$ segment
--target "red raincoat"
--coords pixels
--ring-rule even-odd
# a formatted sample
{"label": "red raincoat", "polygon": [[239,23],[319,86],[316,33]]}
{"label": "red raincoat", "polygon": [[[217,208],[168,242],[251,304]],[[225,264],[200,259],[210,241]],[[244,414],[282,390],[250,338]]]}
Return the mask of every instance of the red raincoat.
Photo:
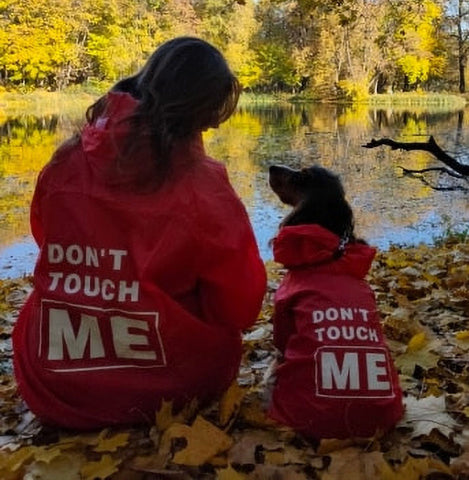
{"label": "red raincoat", "polygon": [[334,438],[367,437],[374,435],[377,430],[388,430],[395,425],[403,413],[402,394],[390,354],[382,335],[374,295],[364,278],[371,265],[376,250],[364,244],[352,243],[347,245],[343,257],[333,261],[333,255],[339,244],[339,237],[318,225],[301,225],[283,227],[274,241],[274,259],[289,269],[275,296],[274,343],[285,356],[277,371],[277,378],[273,393],[270,413],[273,418],[308,436],[315,438]]}
{"label": "red raincoat", "polygon": [[[139,193],[109,185],[109,176],[128,128],[121,120],[133,112],[137,102],[127,94],[108,95],[109,104],[104,117],[84,129],[79,143],[64,150],[40,174],[31,209],[31,227],[40,251],[34,274],[34,290],[20,314],[13,336],[15,373],[21,394],[32,411],[45,422],[75,428],[94,428],[106,425],[153,422],[155,412],[164,398],[180,405],[196,397],[203,402],[221,393],[237,375],[241,353],[241,331],[255,323],[266,286],[265,272],[246,211],[230,185],[224,166],[205,156],[201,135],[178,147],[174,153],[176,172],[154,193]],[[139,150],[139,163],[145,165],[151,154]],[[138,171],[124,173],[122,178],[134,178]]]}

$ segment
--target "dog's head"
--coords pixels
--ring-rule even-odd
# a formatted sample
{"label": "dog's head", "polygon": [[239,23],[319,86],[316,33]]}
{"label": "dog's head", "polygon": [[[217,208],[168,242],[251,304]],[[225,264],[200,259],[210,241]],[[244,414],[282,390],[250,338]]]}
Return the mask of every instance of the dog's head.
{"label": "dog's head", "polygon": [[269,168],[269,183],[272,189],[278,196],[282,202],[293,207],[292,212],[282,221],[281,226],[308,224],[318,224],[343,238],[353,238],[353,215],[352,210],[345,198],[344,189],[338,176],[323,167],[315,166],[298,170],[283,166],[275,165]]}

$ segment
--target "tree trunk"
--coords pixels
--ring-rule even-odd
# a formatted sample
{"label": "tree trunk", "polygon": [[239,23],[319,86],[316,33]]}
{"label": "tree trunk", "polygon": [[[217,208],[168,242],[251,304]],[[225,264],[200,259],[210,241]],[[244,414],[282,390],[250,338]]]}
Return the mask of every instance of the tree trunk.
{"label": "tree trunk", "polygon": [[465,75],[466,59],[466,55],[464,42],[463,27],[463,19],[464,15],[463,8],[463,0],[459,0],[458,3],[458,59],[459,81],[459,93],[465,93],[466,89]]}

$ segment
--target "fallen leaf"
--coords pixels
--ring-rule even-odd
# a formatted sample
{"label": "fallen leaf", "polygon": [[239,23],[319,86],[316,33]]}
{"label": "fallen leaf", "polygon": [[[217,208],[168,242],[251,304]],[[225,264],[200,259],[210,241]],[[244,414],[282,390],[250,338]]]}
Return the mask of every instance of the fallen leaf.
{"label": "fallen leaf", "polygon": [[79,470],[84,480],[95,480],[97,479],[104,480],[108,477],[119,470],[117,467],[121,462],[120,458],[116,460],[109,455],[103,455],[99,461],[95,462],[88,462]]}
{"label": "fallen leaf", "polygon": [[173,402],[164,400],[161,403],[160,409],[156,412],[155,417],[155,424],[158,431],[164,431],[171,425],[177,423],[186,423],[194,414],[197,409],[198,402],[194,398],[190,403],[186,404],[177,414],[174,414],[173,409]]}
{"label": "fallen leaf", "polygon": [[15,472],[21,468],[26,463],[30,461],[33,457],[37,447],[31,446],[27,446],[19,449],[14,452],[8,453],[4,457],[0,457],[0,471]]}
{"label": "fallen leaf", "polygon": [[159,410],[155,413],[155,422],[156,426],[159,431],[165,431],[171,424],[176,423],[175,417],[173,415],[173,401],[167,401],[163,399],[160,406]]}
{"label": "fallen leaf", "polygon": [[60,445],[48,448],[46,447],[38,447],[34,452],[34,460],[45,463],[49,463],[56,458],[62,455],[62,449]]}
{"label": "fallen leaf", "polygon": [[240,411],[240,415],[245,422],[251,426],[256,427],[262,428],[266,428],[281,427],[278,423],[268,417],[264,407],[257,402],[253,402],[249,403],[243,403]]}
{"label": "fallen leaf", "polygon": [[204,464],[216,455],[229,449],[232,444],[232,439],[228,435],[206,420],[202,416],[197,416],[192,426],[181,424],[173,424],[164,433],[161,444],[163,451],[169,443],[169,446],[173,439],[184,438],[187,443],[185,447],[175,453],[172,459],[173,463],[194,466],[199,466]]}
{"label": "fallen leaf", "polygon": [[403,374],[411,376],[413,375],[416,365],[420,366],[424,369],[429,369],[436,366],[440,357],[436,352],[441,345],[441,340],[437,339],[434,339],[423,347],[417,350],[407,351],[397,356],[395,360],[395,365]]}
{"label": "fallen leaf", "polygon": [[317,453],[320,455],[326,455],[333,452],[338,450],[342,450],[348,447],[355,445],[354,439],[321,439],[321,440],[317,449]]}
{"label": "fallen leaf", "polygon": [[168,459],[158,453],[157,454],[146,456],[145,457],[139,456],[135,457],[132,461],[131,466],[134,470],[143,472],[154,473],[158,473],[166,467],[167,460]]}
{"label": "fallen leaf", "polygon": [[265,465],[256,465],[254,470],[246,477],[249,480],[267,480],[265,479],[274,480],[308,480],[308,477],[302,471],[298,471],[296,467],[289,466],[285,467],[276,466],[264,464]]}
{"label": "fallen leaf", "polygon": [[86,458],[79,454],[76,453],[72,454],[64,454],[54,458],[48,462],[36,461],[29,466],[26,471],[27,473],[24,480],[32,479],[30,480],[81,480],[80,469],[86,461]]}
{"label": "fallen leaf", "polygon": [[246,475],[238,472],[229,465],[228,468],[222,469],[217,469],[217,480],[244,480],[246,479]]}
{"label": "fallen leaf", "polygon": [[469,341],[469,330],[465,330],[457,332],[456,331],[455,338],[459,340]]}
{"label": "fallen leaf", "polygon": [[453,433],[458,424],[447,412],[446,407],[445,396],[436,397],[430,396],[419,399],[412,396],[404,397],[405,413],[400,425],[413,428],[413,438],[423,435],[430,435],[431,431],[436,428],[444,435],[448,437]]}
{"label": "fallen leaf", "polygon": [[[375,480],[380,479],[393,480],[397,480],[401,478],[396,476],[392,468],[386,461],[381,452],[365,452],[360,449],[354,447],[350,447],[345,449],[334,452],[329,455],[331,462],[329,466],[323,474],[320,480]],[[401,477],[407,480],[409,480],[405,477]]]}
{"label": "fallen leaf", "polygon": [[420,332],[416,334],[410,339],[410,340],[407,346],[407,351],[410,352],[415,352],[422,349],[427,343],[427,338],[425,332]]}
{"label": "fallen leaf", "polygon": [[129,433],[119,433],[110,437],[100,438],[99,442],[94,449],[94,451],[99,452],[115,452],[118,448],[126,446],[128,442],[129,437]]}
{"label": "fallen leaf", "polygon": [[430,457],[422,458],[415,458],[409,457],[405,462],[398,470],[396,480],[421,480],[423,476],[430,473],[439,472],[447,474],[451,474],[450,468],[441,462]]}
{"label": "fallen leaf", "polygon": [[221,425],[223,426],[227,425],[231,418],[235,416],[238,412],[240,408],[242,400],[246,394],[247,389],[239,386],[237,382],[238,381],[234,381],[229,388],[225,393],[222,398],[220,402],[219,411],[219,420]]}

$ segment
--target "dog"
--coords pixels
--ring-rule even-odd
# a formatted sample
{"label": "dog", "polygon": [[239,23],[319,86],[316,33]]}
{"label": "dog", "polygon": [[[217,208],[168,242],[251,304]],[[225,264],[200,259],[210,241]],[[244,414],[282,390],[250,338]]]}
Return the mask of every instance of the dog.
{"label": "dog", "polygon": [[371,437],[394,427],[403,414],[402,395],[396,371],[382,333],[374,294],[365,277],[369,270],[376,251],[354,233],[354,215],[339,177],[334,173],[318,165],[297,170],[284,166],[274,165],[269,168],[269,184],[281,201],[293,208],[282,221],[277,235],[272,242],[275,261],[284,265],[287,272],[275,294],[273,323],[274,343],[281,355],[269,408],[269,415],[275,420],[312,439]]}

